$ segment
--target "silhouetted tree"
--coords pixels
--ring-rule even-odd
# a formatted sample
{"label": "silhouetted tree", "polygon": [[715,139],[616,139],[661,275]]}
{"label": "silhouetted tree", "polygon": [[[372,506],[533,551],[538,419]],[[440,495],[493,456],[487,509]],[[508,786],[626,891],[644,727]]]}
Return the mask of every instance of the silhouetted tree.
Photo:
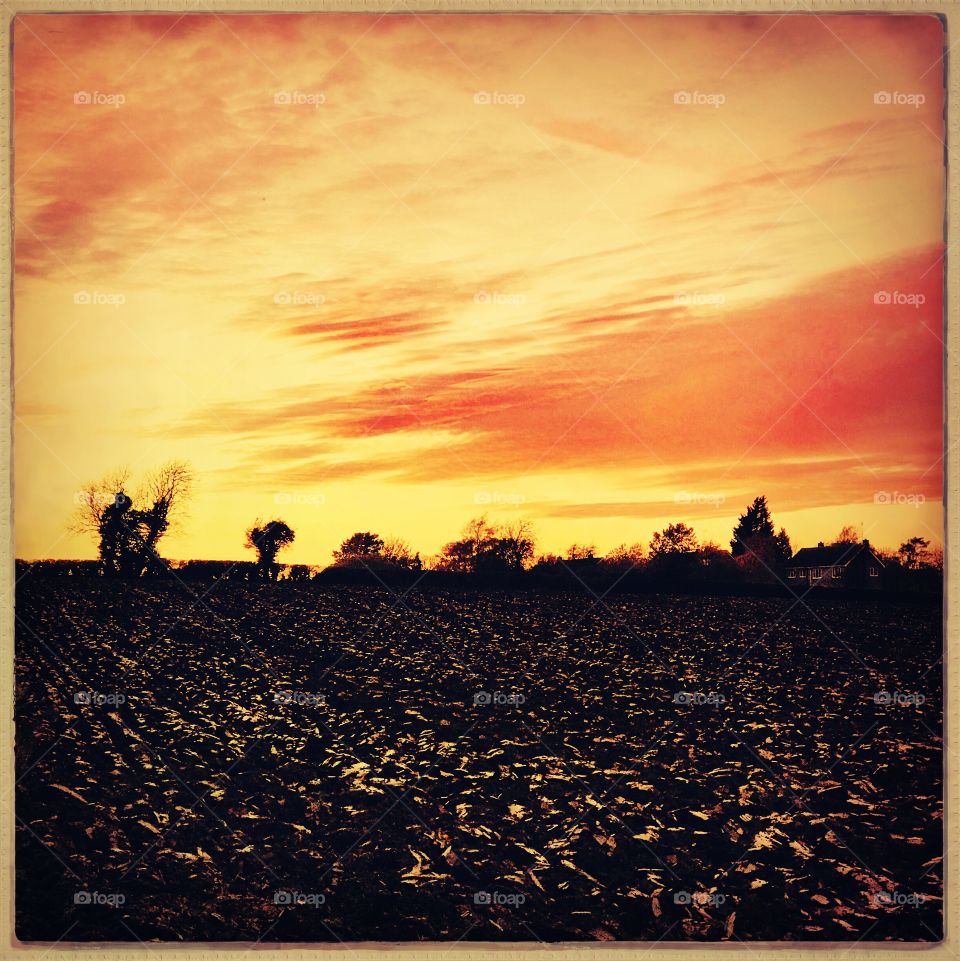
{"label": "silhouetted tree", "polygon": [[138,546],[140,538],[135,521],[131,514],[132,500],[123,490],[118,490],[112,500],[103,507],[100,517],[99,528],[99,554],[106,576],[132,574],[131,568],[138,556]]}
{"label": "silhouetted tree", "polygon": [[462,573],[474,573],[485,564],[480,558],[490,547],[495,537],[495,533],[485,514],[469,521],[463,529],[461,539],[445,544],[438,562],[438,569]]}
{"label": "silhouetted tree", "polygon": [[246,533],[246,546],[256,551],[259,577],[264,580],[276,580],[279,573],[279,565],[275,563],[278,552],[295,541],[295,532],[283,521],[275,518],[264,524],[258,519]]}
{"label": "silhouetted tree", "polygon": [[336,567],[351,567],[371,569],[378,568],[399,568],[411,570],[421,569],[422,565],[418,554],[413,556],[406,542],[396,537],[384,539],[374,532],[356,532],[344,541],[334,553],[334,562]]}
{"label": "silhouetted tree", "polygon": [[595,557],[596,549],[594,544],[583,544],[573,543],[568,548],[564,559],[570,561],[592,560]]}
{"label": "silhouetted tree", "polygon": [[159,544],[162,538],[183,514],[183,509],[192,489],[193,475],[189,466],[181,462],[170,462],[148,476],[132,498],[126,491],[130,478],[126,471],[117,472],[89,486],[81,494],[75,530],[97,535],[98,549],[104,575],[137,577],[166,568],[159,554]]}
{"label": "silhouetted tree", "polygon": [[731,542],[731,553],[741,564],[751,580],[774,582],[782,580],[788,563],[792,556],[792,549],[789,536],[783,527],[776,534],[765,496],[759,496],[753,502],[739,518]]}
{"label": "silhouetted tree", "polygon": [[411,554],[409,546],[404,540],[396,537],[390,537],[384,540],[381,554],[383,561],[389,565],[410,570],[422,570],[422,563],[419,554]]}
{"label": "silhouetted tree", "polygon": [[622,544],[610,551],[603,559],[604,565],[620,572],[641,568],[646,560],[643,545],[635,543],[630,546]]}
{"label": "silhouetted tree", "polygon": [[533,557],[535,548],[535,537],[530,521],[522,520],[494,527],[484,514],[469,521],[463,530],[461,538],[444,546],[437,564],[438,569],[463,573],[477,573],[515,572],[522,570]]}
{"label": "silhouetted tree", "polygon": [[501,525],[497,530],[498,550],[507,568],[516,571],[523,570],[529,561],[533,559],[535,548],[535,536],[532,524],[527,520],[518,520],[508,524]]}
{"label": "silhouetted tree", "polygon": [[758,535],[748,539],[745,543],[746,551],[735,559],[749,580],[764,583],[774,583],[783,582],[787,565],[792,556],[792,552],[789,537],[782,528],[775,536],[771,537]]}
{"label": "silhouetted tree", "polygon": [[699,567],[698,542],[694,530],[684,523],[680,522],[670,525],[661,531],[654,533],[651,539],[649,553],[648,571],[658,577],[687,580],[696,576]]}
{"label": "silhouetted tree", "polygon": [[855,545],[860,543],[860,539],[857,529],[851,525],[845,525],[832,542],[835,545],[848,544]]}
{"label": "silhouetted tree", "polygon": [[919,570],[928,565],[929,559],[929,540],[916,536],[901,544],[897,551],[898,560],[904,567],[910,570]]}
{"label": "silhouetted tree", "polygon": [[694,553],[698,548],[697,538],[694,530],[684,523],[680,522],[669,526],[662,531],[653,534],[650,544],[650,553],[651,559],[664,554],[677,553]]}
{"label": "silhouetted tree", "polygon": [[494,530],[485,513],[476,518],[471,519],[465,526],[462,533],[462,539],[468,541],[472,544],[474,557],[478,556],[482,551],[485,545],[494,535]]}
{"label": "silhouetted tree", "polygon": [[784,569],[793,556],[793,552],[790,539],[785,529],[782,526],[774,539],[775,549],[775,555],[778,565],[777,570]]}
{"label": "silhouetted tree", "polygon": [[459,573],[472,573],[475,569],[475,550],[473,541],[465,538],[445,544],[436,563],[437,570]]}
{"label": "silhouetted tree", "polygon": [[369,531],[355,533],[341,543],[340,548],[333,553],[335,563],[340,564],[382,556],[384,548],[384,540],[378,535]]}
{"label": "silhouetted tree", "polygon": [[765,496],[761,495],[754,500],[740,517],[734,530],[731,542],[731,552],[734,557],[739,557],[748,551],[752,542],[757,538],[774,538],[774,528]]}

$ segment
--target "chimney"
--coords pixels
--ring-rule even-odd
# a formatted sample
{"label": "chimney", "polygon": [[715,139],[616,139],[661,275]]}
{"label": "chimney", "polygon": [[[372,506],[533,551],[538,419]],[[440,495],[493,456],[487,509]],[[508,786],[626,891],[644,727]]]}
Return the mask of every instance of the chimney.
{"label": "chimney", "polygon": [[822,548],[825,546],[823,541],[819,541],[821,542],[818,542],[818,548]]}

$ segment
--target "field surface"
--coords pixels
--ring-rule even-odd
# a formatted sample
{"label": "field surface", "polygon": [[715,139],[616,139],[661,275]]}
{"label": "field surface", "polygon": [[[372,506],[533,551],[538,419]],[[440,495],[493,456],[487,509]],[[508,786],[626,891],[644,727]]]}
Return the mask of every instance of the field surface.
{"label": "field surface", "polygon": [[739,598],[621,597],[604,601],[578,595],[428,594],[299,586],[198,588],[196,597],[182,589],[28,579],[17,590],[17,934],[22,940],[349,941],[390,940],[938,940],[941,935],[941,637],[939,608]]}

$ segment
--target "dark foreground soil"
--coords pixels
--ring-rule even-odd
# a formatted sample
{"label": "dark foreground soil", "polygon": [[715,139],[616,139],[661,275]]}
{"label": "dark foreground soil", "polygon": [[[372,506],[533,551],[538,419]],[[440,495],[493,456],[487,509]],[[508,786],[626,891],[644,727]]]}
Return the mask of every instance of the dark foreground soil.
{"label": "dark foreground soil", "polygon": [[343,941],[398,940],[938,940],[941,936],[941,612],[933,607],[745,598],[617,598],[603,603],[581,595],[437,594],[279,586],[195,588],[71,584],[27,578],[17,592],[17,934],[23,940]]}

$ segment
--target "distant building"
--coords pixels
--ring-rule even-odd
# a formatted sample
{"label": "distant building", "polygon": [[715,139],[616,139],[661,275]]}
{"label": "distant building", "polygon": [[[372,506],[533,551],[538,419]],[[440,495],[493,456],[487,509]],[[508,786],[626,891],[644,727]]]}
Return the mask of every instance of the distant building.
{"label": "distant building", "polygon": [[843,588],[861,590],[878,590],[882,588],[884,564],[872,548],[868,539],[858,544],[844,543],[826,546],[821,541],[817,547],[799,549],[787,566],[788,583],[800,587]]}

